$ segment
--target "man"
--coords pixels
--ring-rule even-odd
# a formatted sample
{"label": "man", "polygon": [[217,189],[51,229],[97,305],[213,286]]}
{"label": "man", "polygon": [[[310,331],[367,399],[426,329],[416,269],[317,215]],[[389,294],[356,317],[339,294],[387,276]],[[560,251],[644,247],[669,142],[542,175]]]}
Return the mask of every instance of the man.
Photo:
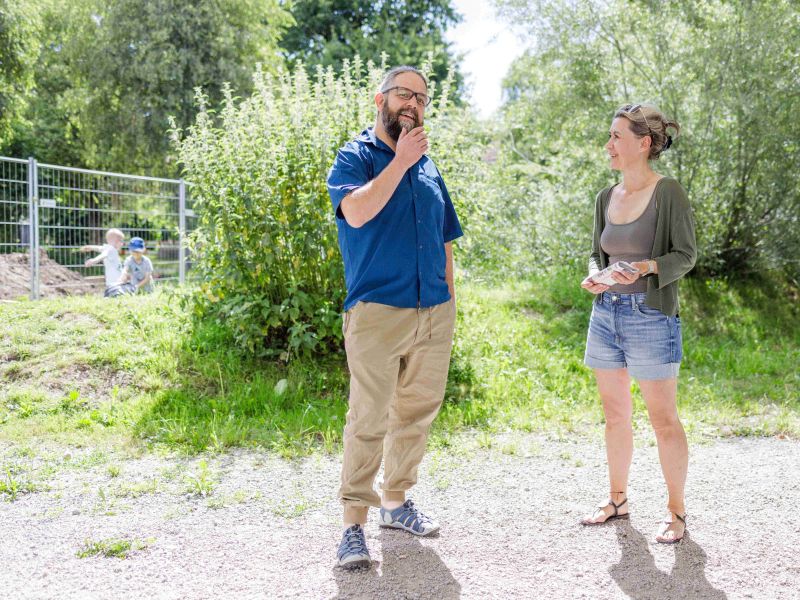
{"label": "man", "polygon": [[[463,235],[453,205],[437,167],[425,154],[429,146],[423,126],[425,109],[430,103],[427,80],[417,68],[402,66],[388,71],[374,99],[378,112],[375,125],[341,148],[328,176],[328,187],[336,217],[339,243],[344,262],[347,291],[343,328],[350,376],[349,408],[344,433],[344,455],[340,493],[344,508],[344,535],[338,551],[338,564],[348,569],[371,564],[363,530],[369,506],[380,507],[380,525],[424,536],[436,532],[440,526],[406,499],[405,492],[416,483],[418,466],[424,453],[429,428],[442,403],[449,364],[455,318],[452,241]],[[373,482],[383,459],[385,468],[381,497],[373,489]]]}

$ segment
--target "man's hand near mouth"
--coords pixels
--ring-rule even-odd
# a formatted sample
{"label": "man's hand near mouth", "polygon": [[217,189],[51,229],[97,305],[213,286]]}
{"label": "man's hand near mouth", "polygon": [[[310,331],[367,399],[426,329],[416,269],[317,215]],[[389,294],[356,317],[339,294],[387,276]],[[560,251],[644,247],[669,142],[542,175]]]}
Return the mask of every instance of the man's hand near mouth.
{"label": "man's hand near mouth", "polygon": [[403,128],[398,139],[395,158],[405,171],[419,161],[428,149],[428,141],[426,133],[422,127],[417,127],[408,131]]}

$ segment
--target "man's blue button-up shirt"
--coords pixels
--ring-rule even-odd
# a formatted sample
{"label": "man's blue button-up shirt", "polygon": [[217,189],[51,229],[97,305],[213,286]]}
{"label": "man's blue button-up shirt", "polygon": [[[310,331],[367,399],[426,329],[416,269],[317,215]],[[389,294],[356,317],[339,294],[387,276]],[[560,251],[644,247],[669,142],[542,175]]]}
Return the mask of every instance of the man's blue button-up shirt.
{"label": "man's blue button-up shirt", "polygon": [[359,301],[374,302],[402,308],[430,307],[448,301],[450,296],[445,277],[446,258],[444,244],[463,235],[454,207],[443,180],[432,160],[425,155],[406,172],[391,198],[379,213],[362,227],[354,228],[347,223],[340,209],[340,203],[348,194],[376,178],[395,156],[394,151],[376,136],[370,127],[339,151],[328,177],[328,189],[336,216],[339,244],[344,263],[347,292],[344,309],[348,310]]}

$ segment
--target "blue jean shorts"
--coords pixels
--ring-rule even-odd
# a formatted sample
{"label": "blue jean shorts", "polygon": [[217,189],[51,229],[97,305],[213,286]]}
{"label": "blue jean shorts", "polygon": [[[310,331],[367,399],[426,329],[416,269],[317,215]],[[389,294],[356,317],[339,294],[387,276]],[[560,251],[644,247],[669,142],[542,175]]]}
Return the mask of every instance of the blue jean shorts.
{"label": "blue jean shorts", "polygon": [[627,368],[630,375],[636,379],[645,380],[671,379],[677,377],[682,356],[681,322],[679,316],[671,317],[645,304],[646,293],[624,294],[605,292],[594,302],[588,332],[584,362],[588,366],[595,369],[612,369]]}

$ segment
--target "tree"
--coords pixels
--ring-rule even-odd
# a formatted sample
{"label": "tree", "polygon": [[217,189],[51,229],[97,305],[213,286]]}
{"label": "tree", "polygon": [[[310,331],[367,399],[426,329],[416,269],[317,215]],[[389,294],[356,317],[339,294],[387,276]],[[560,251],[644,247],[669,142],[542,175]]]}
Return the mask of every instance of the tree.
{"label": "tree", "polygon": [[800,267],[800,184],[795,174],[800,158],[800,123],[795,116],[800,89],[797,67],[800,62],[800,12],[797,3],[785,0],[768,3],[745,0],[684,0],[677,2],[613,0],[503,0],[498,3],[509,20],[527,27],[535,43],[526,56],[518,60],[506,82],[507,103],[505,114],[511,149],[522,178],[534,178],[553,187],[538,199],[556,232],[574,220],[590,221],[592,192],[612,181],[603,156],[604,132],[615,108],[626,102],[652,101],[683,126],[682,136],[658,164],[658,170],[677,177],[688,190],[698,221],[699,273],[743,275],[767,268],[782,268],[797,278]]}
{"label": "tree", "polygon": [[73,165],[83,164],[79,117],[80,107],[84,104],[88,93],[68,59],[69,42],[79,34],[76,25],[89,18],[91,14],[83,3],[60,0],[41,0],[39,7],[40,28],[34,41],[37,45],[37,58],[33,69],[35,76],[28,92],[24,112],[20,113],[12,124],[13,133],[3,148],[3,152],[12,156],[34,156],[44,162]]}
{"label": "tree", "polygon": [[33,67],[36,61],[38,52],[37,35],[39,28],[38,12],[27,2],[22,0],[1,0],[0,5],[0,147],[9,144],[12,125],[20,116],[26,104],[26,97],[33,83]]}
{"label": "tree", "polygon": [[431,55],[433,68],[432,76],[441,81],[445,79],[450,68],[456,69],[455,88],[461,90],[464,81],[457,69],[457,61],[450,52],[448,43],[444,39],[444,31],[460,19],[449,0],[296,0],[291,8],[295,23],[286,33],[281,44],[285,56],[290,63],[300,60],[312,69],[317,65],[338,67],[346,59],[352,60],[357,53],[364,60],[380,65],[385,52],[387,65],[409,64],[419,66]]}
{"label": "tree", "polygon": [[169,117],[173,115],[180,126],[191,124],[195,113],[195,89],[201,87],[213,103],[221,101],[223,84],[228,81],[238,93],[248,93],[252,88],[251,75],[259,61],[272,71],[282,62],[276,47],[282,31],[291,24],[291,17],[276,0],[230,0],[225,2],[182,0],[51,0],[34,93],[36,98],[26,130],[20,132],[19,152],[33,148],[47,154],[50,146],[42,147],[41,139],[59,140],[61,161],[74,160],[95,168],[175,176],[179,169],[169,150]]}

